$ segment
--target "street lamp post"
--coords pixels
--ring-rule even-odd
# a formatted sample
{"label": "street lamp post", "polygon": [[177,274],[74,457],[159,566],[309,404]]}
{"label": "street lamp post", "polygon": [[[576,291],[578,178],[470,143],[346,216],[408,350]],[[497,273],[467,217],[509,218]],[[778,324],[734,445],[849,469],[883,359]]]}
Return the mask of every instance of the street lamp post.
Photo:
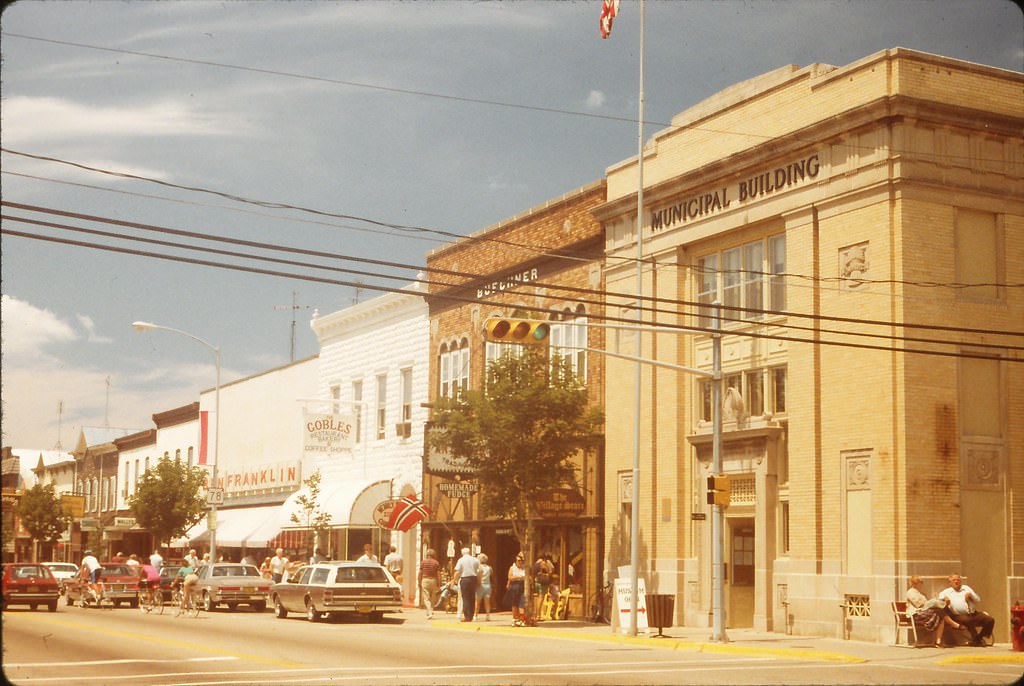
{"label": "street lamp post", "polygon": [[[185,336],[207,347],[214,353],[216,368],[215,405],[215,430],[214,453],[211,480],[212,487],[217,487],[217,473],[219,458],[219,444],[220,438],[219,423],[220,417],[221,355],[220,348],[188,332],[174,328],[136,320],[132,325],[137,331],[142,332],[153,330],[165,330]],[[217,505],[214,500],[210,505],[213,523],[209,530],[210,536],[210,557],[213,562],[217,562],[216,539],[216,521]]]}

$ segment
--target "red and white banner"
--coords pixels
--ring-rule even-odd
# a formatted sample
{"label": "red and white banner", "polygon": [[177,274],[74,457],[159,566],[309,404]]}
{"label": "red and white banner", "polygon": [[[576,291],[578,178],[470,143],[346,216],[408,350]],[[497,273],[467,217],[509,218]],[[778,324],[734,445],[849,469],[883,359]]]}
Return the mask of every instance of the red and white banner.
{"label": "red and white banner", "polygon": [[411,495],[407,495],[395,501],[389,520],[389,527],[404,532],[410,529],[422,520],[433,513],[424,501]]}
{"label": "red and white banner", "polygon": [[199,412],[200,433],[198,465],[212,465],[214,461],[208,457],[212,454],[211,447],[215,446],[216,438],[215,424],[210,420],[215,418],[215,413],[207,410],[204,410]]}
{"label": "red and white banner", "polygon": [[603,0],[600,21],[600,29],[602,38],[606,40],[610,36],[613,22],[618,13],[619,5],[619,0]]}

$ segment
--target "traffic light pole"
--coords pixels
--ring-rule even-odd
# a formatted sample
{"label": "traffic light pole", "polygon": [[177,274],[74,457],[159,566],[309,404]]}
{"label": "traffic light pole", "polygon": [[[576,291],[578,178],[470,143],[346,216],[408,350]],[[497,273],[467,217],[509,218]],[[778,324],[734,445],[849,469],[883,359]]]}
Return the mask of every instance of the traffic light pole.
{"label": "traffic light pole", "polygon": [[[715,503],[712,507],[712,630],[710,641],[728,642],[724,626],[724,518],[722,505]],[[715,311],[712,339],[713,349],[711,392],[713,434],[711,471],[714,476],[722,472],[722,413],[721,332],[721,310],[719,306]]]}

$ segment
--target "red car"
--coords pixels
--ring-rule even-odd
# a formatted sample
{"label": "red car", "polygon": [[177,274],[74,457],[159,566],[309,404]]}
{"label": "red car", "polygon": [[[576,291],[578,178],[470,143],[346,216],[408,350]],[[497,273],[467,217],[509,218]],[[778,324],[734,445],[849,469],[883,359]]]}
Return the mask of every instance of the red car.
{"label": "red car", "polygon": [[48,568],[41,564],[33,563],[12,563],[4,565],[2,580],[2,604],[5,611],[9,605],[28,605],[33,611],[40,605],[46,605],[51,612],[56,612],[60,588],[59,584]]}
{"label": "red car", "polygon": [[[120,563],[108,562],[103,563],[99,578],[103,585],[103,602],[118,606],[125,602],[134,608],[138,607],[139,578],[133,567]],[[78,602],[82,607],[86,607],[90,580],[89,571],[87,567],[83,565],[76,576],[66,582],[65,587],[66,593],[65,600],[68,607]]]}

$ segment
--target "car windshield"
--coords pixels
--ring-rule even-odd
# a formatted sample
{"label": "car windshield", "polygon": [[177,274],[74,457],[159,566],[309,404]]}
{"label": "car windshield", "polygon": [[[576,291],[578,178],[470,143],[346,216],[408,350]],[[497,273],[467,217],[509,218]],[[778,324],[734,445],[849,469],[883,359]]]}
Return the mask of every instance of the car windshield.
{"label": "car windshield", "polygon": [[102,577],[115,576],[134,576],[134,574],[127,565],[111,564],[107,564],[102,567],[101,575]]}
{"label": "car windshield", "polygon": [[216,577],[227,576],[249,576],[256,577],[261,576],[255,567],[246,565],[231,565],[229,566],[218,566],[213,568],[212,572],[212,576]]}
{"label": "car windshield", "polygon": [[11,567],[11,579],[49,578],[50,575],[46,568],[40,565],[15,565]]}
{"label": "car windshield", "polygon": [[382,567],[342,567],[337,570],[335,578],[335,583],[385,582],[388,581]]}
{"label": "car windshield", "polygon": [[51,563],[51,564],[44,565],[48,567],[55,572],[70,572],[72,573],[77,571],[77,567],[75,565],[66,563]]}
{"label": "car windshield", "polygon": [[166,566],[161,569],[161,577],[173,578],[177,576],[177,573],[180,567],[174,566]]}

